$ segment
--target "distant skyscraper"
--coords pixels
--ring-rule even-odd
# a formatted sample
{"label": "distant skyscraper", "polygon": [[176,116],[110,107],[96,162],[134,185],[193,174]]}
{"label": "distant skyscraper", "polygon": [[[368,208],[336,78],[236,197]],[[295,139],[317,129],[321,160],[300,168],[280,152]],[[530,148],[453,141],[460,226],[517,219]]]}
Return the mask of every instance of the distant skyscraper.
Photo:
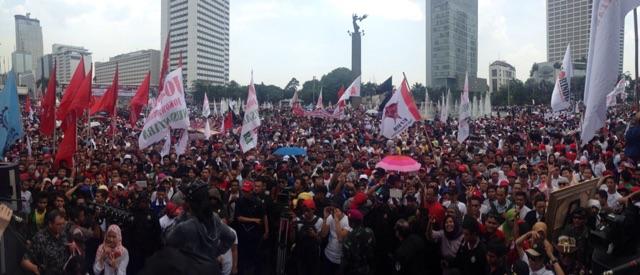
{"label": "distant skyscraper", "polygon": [[[588,55],[590,25],[592,12],[592,0],[547,0],[546,14],[547,18],[547,62],[562,62],[567,45],[571,44],[571,57],[576,60],[586,59]],[[619,70],[622,70],[624,30],[622,30],[619,38],[621,42],[621,47],[619,59]]]}
{"label": "distant skyscraper", "polygon": [[54,58],[56,66],[56,76],[58,83],[65,85],[69,84],[70,81],[81,58],[84,56],[85,73],[88,73],[92,65],[91,53],[83,47],[58,44],[52,44],[52,55]]}
{"label": "distant skyscraper", "polygon": [[494,61],[489,67],[489,92],[497,92],[499,88],[505,85],[515,78],[516,73],[516,69],[511,65],[503,61]]}
{"label": "distant skyscraper", "polygon": [[35,18],[31,18],[29,12],[25,15],[15,15],[15,17],[16,52],[24,54],[27,53],[31,55],[30,61],[32,64],[28,66],[33,73],[38,77],[41,75],[40,59],[43,54],[43,46],[42,31],[39,20]]}
{"label": "distant skyscraper", "polygon": [[477,75],[478,16],[478,0],[429,0],[426,5],[426,85],[432,87],[448,87],[461,89],[465,74],[469,73],[470,82],[474,82]]}
{"label": "distant skyscraper", "polygon": [[144,79],[148,72],[151,72],[151,83],[157,84],[160,65],[160,52],[157,50],[142,50],[110,57],[108,62],[95,62],[95,84],[111,84],[113,79],[113,74],[115,73],[116,65],[118,66],[119,74],[119,84],[124,86],[128,85],[135,86],[139,85]]}
{"label": "distant skyscraper", "polygon": [[187,86],[191,87],[194,81],[199,80],[215,84],[226,84],[229,80],[229,0],[162,0],[161,9],[161,52],[163,52],[167,35],[170,34],[170,66],[172,70],[178,66],[180,54],[182,56],[183,72]]}

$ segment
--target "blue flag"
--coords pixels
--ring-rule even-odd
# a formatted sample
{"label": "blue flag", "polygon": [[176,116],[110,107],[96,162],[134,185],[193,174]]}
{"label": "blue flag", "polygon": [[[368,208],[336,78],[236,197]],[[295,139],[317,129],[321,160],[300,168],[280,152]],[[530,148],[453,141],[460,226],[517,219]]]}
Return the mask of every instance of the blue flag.
{"label": "blue flag", "polygon": [[24,133],[22,125],[22,120],[18,98],[15,75],[12,69],[8,74],[4,88],[0,94],[0,157],[4,157],[4,151],[18,140],[23,137]]}

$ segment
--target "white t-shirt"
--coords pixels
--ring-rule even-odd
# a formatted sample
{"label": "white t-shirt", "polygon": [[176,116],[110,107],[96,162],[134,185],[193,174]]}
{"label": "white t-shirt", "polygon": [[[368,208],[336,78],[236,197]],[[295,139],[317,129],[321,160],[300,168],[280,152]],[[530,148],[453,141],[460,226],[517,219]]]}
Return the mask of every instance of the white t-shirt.
{"label": "white t-shirt", "polygon": [[[222,263],[221,274],[225,275],[229,275],[231,273],[233,261],[232,254],[232,249],[230,248],[227,252],[221,255],[222,259]],[[227,227],[233,232],[234,238],[234,245],[238,246],[238,240],[237,235],[235,230],[230,227]]]}
{"label": "white t-shirt", "polygon": [[525,217],[528,212],[532,210],[525,205],[522,205],[524,206],[520,209],[519,216],[521,220],[524,220]]}
{"label": "white t-shirt", "polygon": [[[457,203],[457,207],[459,211],[460,211],[462,215],[466,215],[467,213],[466,205],[463,203],[459,201]],[[445,209],[449,207],[451,203],[451,201],[444,201],[442,204]]]}
{"label": "white t-shirt", "polygon": [[171,218],[169,217],[165,214],[159,219],[159,223],[163,232],[170,226],[174,224],[175,220],[175,218]]}
{"label": "white t-shirt", "polygon": [[[342,251],[342,243],[338,239],[337,235],[337,231],[334,219],[332,215],[328,217],[326,222],[329,226],[329,234],[328,243],[325,249],[324,253],[328,260],[330,260],[332,263],[339,264],[341,263]],[[345,214],[340,221],[340,227],[348,231],[351,231],[348,221],[348,218]]]}
{"label": "white t-shirt", "polygon": [[616,209],[620,208],[620,203],[619,205],[618,199],[622,198],[622,195],[617,192],[616,192],[613,194],[607,193],[607,202],[608,206],[614,209]]}
{"label": "white t-shirt", "polygon": [[[542,267],[542,268],[536,271],[532,271],[529,267],[530,272],[528,273],[531,275],[554,275],[554,272],[553,272],[549,270],[545,268],[547,267]],[[525,262],[528,266],[529,265],[529,261],[527,256],[526,253],[522,253],[522,255],[521,260]]]}

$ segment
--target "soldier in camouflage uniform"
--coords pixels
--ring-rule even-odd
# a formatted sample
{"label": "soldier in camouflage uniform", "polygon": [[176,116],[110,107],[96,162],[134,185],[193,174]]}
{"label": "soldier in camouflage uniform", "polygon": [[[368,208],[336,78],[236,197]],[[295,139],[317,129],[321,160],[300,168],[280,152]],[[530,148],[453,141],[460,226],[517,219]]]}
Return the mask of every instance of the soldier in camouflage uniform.
{"label": "soldier in camouflage uniform", "polygon": [[348,234],[343,243],[342,269],[343,273],[341,274],[357,275],[362,274],[373,274],[375,270],[373,270],[375,238],[372,229],[362,226],[363,215],[358,209],[352,209],[347,212],[347,214],[352,231]]}

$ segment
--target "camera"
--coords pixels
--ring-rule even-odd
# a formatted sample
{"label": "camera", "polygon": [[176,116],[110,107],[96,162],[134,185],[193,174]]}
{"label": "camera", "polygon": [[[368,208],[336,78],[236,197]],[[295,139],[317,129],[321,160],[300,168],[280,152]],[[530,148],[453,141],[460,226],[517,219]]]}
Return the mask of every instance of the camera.
{"label": "camera", "polygon": [[601,220],[601,225],[594,230],[590,230],[590,236],[589,241],[591,246],[598,250],[606,252],[606,254],[616,256],[623,256],[635,253],[638,241],[638,237],[635,236],[639,225],[638,220],[638,208],[634,206],[626,208],[623,213],[619,214],[610,213],[606,214],[600,214]]}
{"label": "camera", "polygon": [[134,216],[129,212],[125,210],[113,207],[106,205],[102,205],[94,203],[87,203],[87,210],[96,217],[96,220],[99,224],[105,221],[109,224],[116,224],[121,227],[125,227],[133,224],[134,220]]}

